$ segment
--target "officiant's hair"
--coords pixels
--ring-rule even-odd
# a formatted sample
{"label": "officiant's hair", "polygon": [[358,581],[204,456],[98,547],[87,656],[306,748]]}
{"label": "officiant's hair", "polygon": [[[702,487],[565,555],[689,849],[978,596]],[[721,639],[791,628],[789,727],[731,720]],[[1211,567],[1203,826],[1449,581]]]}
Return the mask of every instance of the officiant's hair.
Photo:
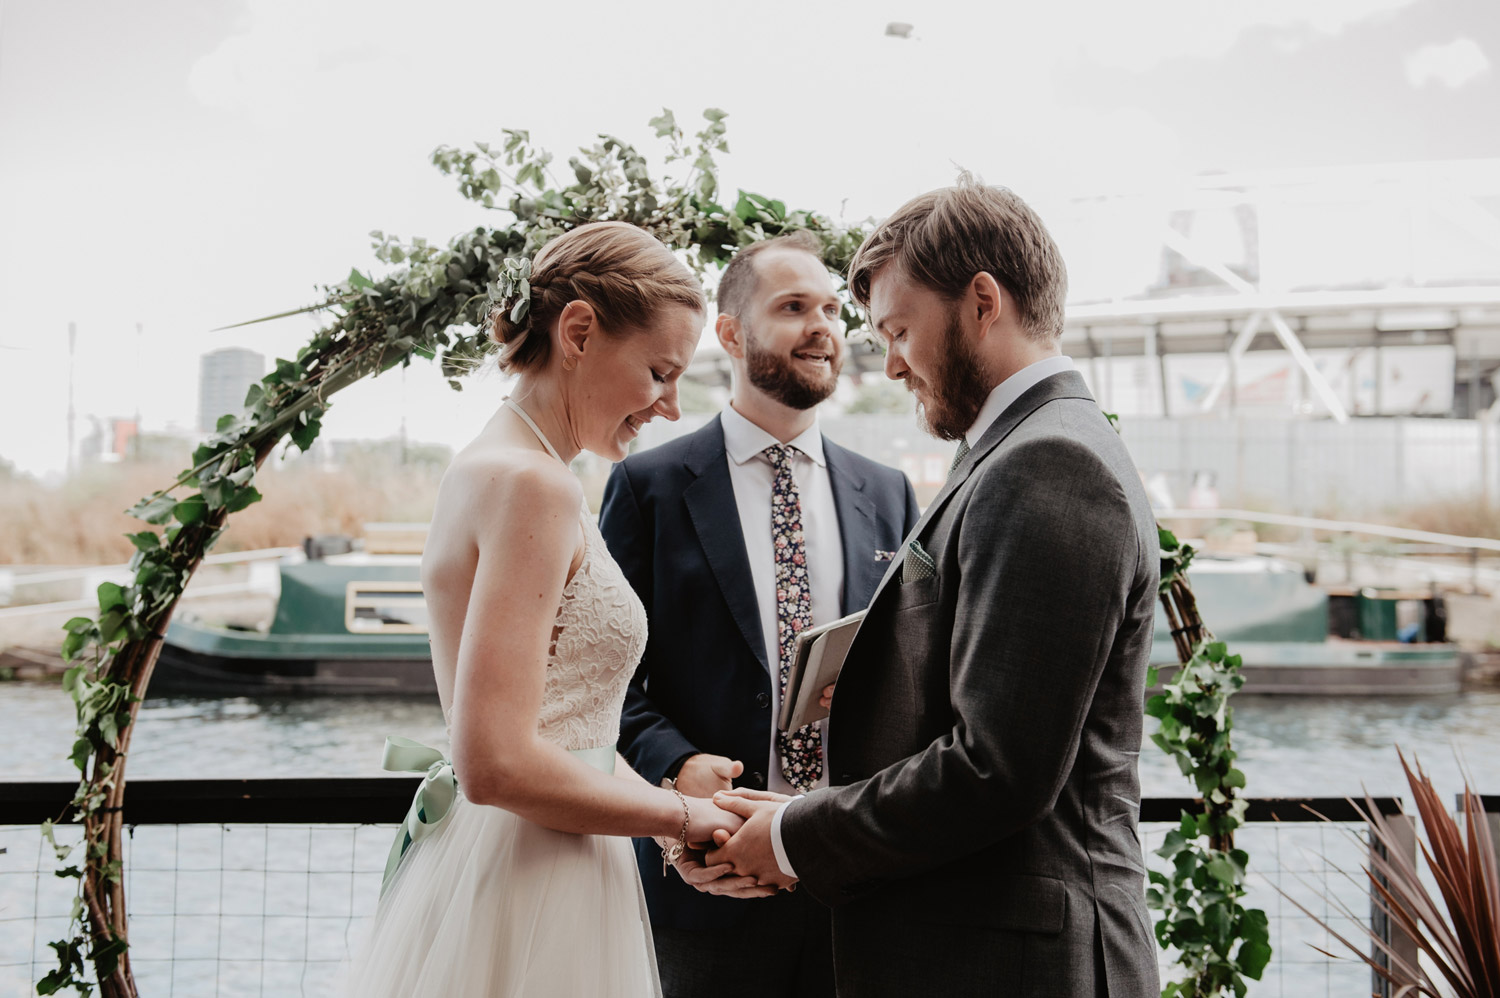
{"label": "officiant's hair", "polygon": [[498,364],[503,373],[522,373],[544,367],[552,349],[550,329],[567,305],[579,299],[593,307],[603,330],[611,335],[650,327],[662,309],[675,305],[706,313],[706,298],[697,277],[662,243],[640,227],[623,222],[597,222],[578,226],[548,243],[533,259],[529,309],[519,322],[512,321],[513,301],[502,302],[490,311],[490,337],[501,346]]}
{"label": "officiant's hair", "polygon": [[915,280],[952,302],[960,299],[976,274],[987,271],[1015,300],[1021,324],[1030,339],[1054,343],[1063,331],[1068,276],[1060,252],[1039,216],[1021,198],[1007,188],[986,185],[968,171],[962,171],[955,186],[939,189],[914,198],[881,223],[859,248],[851,262],[848,280],[851,295],[862,306],[868,308],[872,278],[893,261]]}
{"label": "officiant's hair", "polygon": [[783,248],[807,252],[821,261],[823,256],[823,242],[813,233],[806,230],[798,230],[756,242],[737,251],[721,276],[717,291],[717,303],[720,314],[739,316],[747,306],[757,287],[758,279],[754,258],[768,250]]}

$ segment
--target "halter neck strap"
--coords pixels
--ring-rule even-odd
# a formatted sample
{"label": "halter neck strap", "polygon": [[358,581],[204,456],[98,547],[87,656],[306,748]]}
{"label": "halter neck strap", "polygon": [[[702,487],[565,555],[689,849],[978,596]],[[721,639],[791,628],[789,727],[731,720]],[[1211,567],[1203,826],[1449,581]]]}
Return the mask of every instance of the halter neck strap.
{"label": "halter neck strap", "polygon": [[508,397],[503,402],[512,408],[533,432],[551,456],[562,462],[562,458],[531,417],[516,400]]}

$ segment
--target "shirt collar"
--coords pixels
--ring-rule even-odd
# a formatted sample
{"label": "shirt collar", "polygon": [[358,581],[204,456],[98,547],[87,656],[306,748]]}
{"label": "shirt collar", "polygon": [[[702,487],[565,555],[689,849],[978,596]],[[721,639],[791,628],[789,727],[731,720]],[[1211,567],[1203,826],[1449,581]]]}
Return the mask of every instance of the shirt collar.
{"label": "shirt collar", "polygon": [[1060,355],[1035,362],[1012,374],[992,390],[973,424],[963,437],[971,447],[975,446],[992,424],[1016,401],[1029,389],[1051,375],[1075,369],[1072,359],[1065,355]]}
{"label": "shirt collar", "polygon": [[[724,434],[726,451],[731,459],[739,466],[758,457],[767,448],[781,442],[736,410],[731,403],[721,411],[721,422]],[[819,423],[816,418],[811,426],[787,444],[809,457],[819,466],[825,466],[825,456]]]}

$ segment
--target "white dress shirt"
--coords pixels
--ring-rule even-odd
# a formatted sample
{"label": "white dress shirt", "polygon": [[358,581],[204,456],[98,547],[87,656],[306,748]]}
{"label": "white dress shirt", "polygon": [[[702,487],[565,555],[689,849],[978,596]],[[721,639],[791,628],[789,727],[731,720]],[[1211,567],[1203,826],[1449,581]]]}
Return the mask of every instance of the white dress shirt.
{"label": "white dress shirt", "polygon": [[[1047,377],[1075,369],[1072,360],[1063,354],[1034,363],[1014,373],[993,389],[964,437],[971,449],[1000,416],[1024,393]],[[786,854],[781,835],[781,823],[786,809],[795,799],[781,805],[773,817],[771,829],[772,848],[779,867],[784,876],[797,877]]]}
{"label": "white dress shirt", "polygon": [[[730,404],[721,413],[729,470],[750,568],[771,679],[772,736],[766,763],[766,789],[783,794],[796,793],[783,776],[777,744],[775,718],[779,715],[781,700],[775,562],[771,520],[771,496],[775,470],[764,450],[781,442],[738,412]],[[792,474],[800,495],[807,566],[810,581],[812,625],[816,626],[834,621],[842,616],[844,573],[841,534],[819,426],[815,420],[812,426],[790,442]],[[815,787],[828,786],[827,767]],[[757,768],[754,760],[744,760],[747,770]]]}

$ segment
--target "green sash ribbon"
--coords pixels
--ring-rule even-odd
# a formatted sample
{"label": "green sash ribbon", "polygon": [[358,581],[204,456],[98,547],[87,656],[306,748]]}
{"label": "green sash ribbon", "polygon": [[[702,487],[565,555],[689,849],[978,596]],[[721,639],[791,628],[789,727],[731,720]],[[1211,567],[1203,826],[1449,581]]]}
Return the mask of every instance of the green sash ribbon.
{"label": "green sash ribbon", "polygon": [[[451,762],[438,750],[403,736],[387,736],[381,766],[385,771],[421,773],[423,777],[393,842],[384,871],[381,894],[386,890],[406,851],[416,842],[430,835],[445,821],[457,798],[458,782]],[[607,774],[614,774],[617,746],[609,745],[570,751],[588,765]]]}

